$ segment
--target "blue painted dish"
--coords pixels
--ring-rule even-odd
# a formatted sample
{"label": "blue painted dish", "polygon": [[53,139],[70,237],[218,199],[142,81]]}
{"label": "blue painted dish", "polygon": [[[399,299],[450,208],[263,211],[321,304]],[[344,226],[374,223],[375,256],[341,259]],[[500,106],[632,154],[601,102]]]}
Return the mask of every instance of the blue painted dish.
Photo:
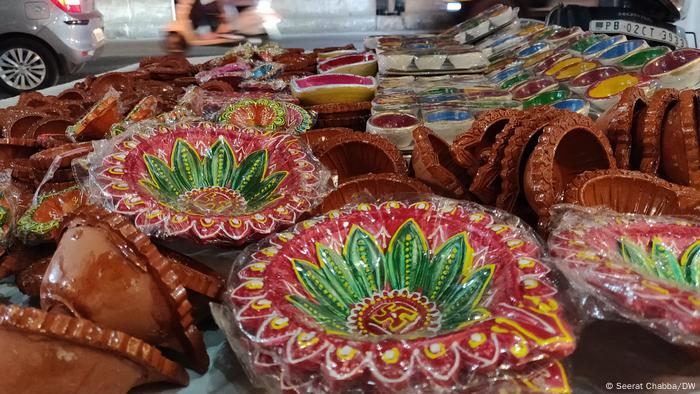
{"label": "blue painted dish", "polygon": [[507,68],[501,71],[496,74],[491,78],[493,82],[499,84],[514,76],[518,74],[522,71],[522,65],[516,66]]}
{"label": "blue painted dish", "polygon": [[612,46],[621,42],[627,41],[627,37],[620,35],[610,37],[588,47],[582,54],[586,57],[593,57],[598,55]]}
{"label": "blue painted dish", "polygon": [[548,50],[550,46],[546,43],[542,42],[538,42],[522,50],[517,53],[517,57],[521,59],[527,59],[537,54]]}
{"label": "blue painted dish", "polygon": [[590,109],[590,105],[586,100],[574,98],[572,99],[568,99],[552,104],[553,107],[559,109],[567,110],[578,113],[584,115],[588,115],[589,109]]}
{"label": "blue painted dish", "polygon": [[636,52],[648,47],[646,40],[636,39],[634,40],[630,40],[618,43],[612,46],[600,54],[598,58],[600,62],[606,65],[610,65]]}

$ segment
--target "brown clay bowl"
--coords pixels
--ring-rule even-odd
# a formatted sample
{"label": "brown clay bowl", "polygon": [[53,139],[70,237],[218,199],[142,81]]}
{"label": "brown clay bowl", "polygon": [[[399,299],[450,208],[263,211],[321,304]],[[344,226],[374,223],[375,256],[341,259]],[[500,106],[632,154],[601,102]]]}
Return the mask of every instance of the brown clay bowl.
{"label": "brown clay bowl", "polygon": [[496,200],[496,207],[509,212],[515,212],[516,204],[520,196],[523,183],[522,174],[545,129],[549,125],[556,124],[566,117],[572,117],[584,127],[593,128],[593,122],[586,116],[568,112],[564,110],[554,109],[549,116],[553,116],[548,122],[541,119],[533,123],[526,123],[522,126],[515,129],[504,150],[500,171],[500,192]]}
{"label": "brown clay bowl", "polygon": [[165,347],[183,353],[193,368],[202,374],[208,367],[208,360],[201,334],[193,322],[191,306],[186,297],[186,291],[173,269],[169,259],[160,254],[148,238],[134,227],[128,220],[117,214],[110,214],[93,206],[83,206],[66,223],[56,251],[47,270],[40,288],[42,310],[60,310],[77,317],[88,319],[105,327],[122,331],[155,345]]}
{"label": "brown clay bowl", "polygon": [[320,146],[327,141],[338,138],[344,138],[355,132],[353,129],[339,127],[341,128],[332,128],[314,129],[300,135],[298,136],[307,143],[315,153]]}
{"label": "brown clay bowl", "polygon": [[76,120],[83,116],[87,111],[91,105],[87,100],[83,101],[75,100],[65,100],[63,101],[58,101],[57,106],[61,108],[64,113],[64,116],[71,118],[72,120]]}
{"label": "brown clay bowl", "polygon": [[339,138],[333,138],[319,145],[316,153],[319,161],[327,167],[337,177],[337,181],[341,183],[349,178],[370,173],[392,173],[407,174],[406,163],[401,153],[391,141],[379,136],[362,133],[352,133]]}
{"label": "brown clay bowl", "polygon": [[28,92],[20,94],[17,103],[17,107],[29,109],[33,109],[53,104],[56,98],[51,96],[45,96],[39,92]]}
{"label": "brown clay bowl", "polygon": [[74,123],[73,119],[66,117],[46,117],[37,122],[32,126],[28,130],[25,138],[32,138],[34,139],[43,134],[65,134],[67,128]]}
{"label": "brown clay bowl", "polygon": [[490,148],[495,143],[497,135],[504,130],[510,121],[522,115],[521,111],[509,109],[494,109],[479,113],[474,121],[470,130],[456,137],[450,148],[455,161],[467,170],[472,177],[476,175],[478,167],[486,163],[490,154]]}
{"label": "brown clay bowl", "polygon": [[129,392],[133,387],[147,383],[163,381],[183,385],[188,384],[188,375],[180,365],[164,357],[158,349],[139,338],[130,336],[125,333],[101,327],[91,321],[28,307],[24,308],[17,305],[0,305],[0,345],[5,350],[0,356],[0,367],[3,371],[3,392],[12,393],[55,394],[91,393],[118,394]]}
{"label": "brown clay bowl", "polygon": [[680,93],[679,102],[673,105],[668,112],[661,131],[661,174],[664,179],[680,185],[696,187],[700,186],[700,146],[698,139],[697,98],[695,92],[691,90],[687,90]]}
{"label": "brown clay bowl", "polygon": [[[30,246],[22,244],[14,244],[9,250],[0,263],[0,277],[4,278],[5,277],[19,272],[25,269],[31,265],[47,258],[51,258],[55,250],[55,245],[34,245]],[[30,192],[29,199],[33,197]]]}
{"label": "brown clay bowl", "polygon": [[20,291],[24,294],[37,299],[40,295],[40,286],[49,263],[51,259],[51,255],[44,258],[33,263],[19,272],[15,276],[15,283]]}
{"label": "brown clay bowl", "polygon": [[415,177],[431,187],[435,193],[451,197],[463,198],[468,195],[467,189],[471,180],[465,168],[461,167],[452,156],[448,143],[434,133],[428,127],[420,126],[413,131],[414,145],[411,162]]}
{"label": "brown clay bowl", "polygon": [[31,128],[40,121],[46,117],[46,114],[41,112],[30,110],[10,110],[8,111],[3,111],[0,117],[0,125],[2,123],[3,137],[8,138],[28,138],[27,135]]}
{"label": "brown clay bowl", "polygon": [[352,103],[336,103],[320,104],[307,107],[305,109],[316,112],[319,119],[327,119],[348,118],[369,115],[371,111],[371,102],[356,102]]}
{"label": "brown clay bowl", "polygon": [[359,199],[366,197],[374,201],[381,198],[401,193],[430,193],[431,189],[424,184],[417,180],[400,174],[392,173],[386,173],[382,174],[367,174],[351,178],[342,183],[339,187],[331,192],[326,196],[318,209],[318,213],[325,213],[342,207],[352,202],[358,202]]}
{"label": "brown clay bowl", "polygon": [[626,213],[652,215],[678,215],[698,213],[696,209],[700,204],[700,195],[696,189],[675,185],[656,176],[635,171],[623,170],[602,170],[585,172],[574,178],[567,188],[563,202],[588,207],[602,206],[621,213]]}
{"label": "brown clay bowl", "polygon": [[39,150],[39,148],[35,141],[31,140],[12,138],[2,138],[0,141],[0,162],[5,163],[10,163],[20,159],[27,159]]}
{"label": "brown clay bowl", "polygon": [[643,135],[643,121],[648,105],[647,98],[643,90],[638,87],[631,87],[624,90],[617,104],[612,107],[602,116],[597,120],[596,125],[608,138],[612,146],[618,169],[638,169],[641,161],[639,156],[633,155],[633,151],[638,152],[642,149],[634,149],[633,144],[635,137]]}
{"label": "brown clay bowl", "polygon": [[[640,161],[639,169],[643,172],[653,174],[658,174],[661,161],[661,132],[666,121],[669,110],[678,103],[679,97],[679,92],[675,89],[660,89],[655,92],[648,104],[647,109],[642,122],[642,135],[634,135],[633,150],[634,161],[638,156]],[[636,150],[641,148],[641,153]]]}
{"label": "brown clay bowl", "polygon": [[582,125],[582,117],[570,115],[558,121],[550,123],[544,130],[525,167],[523,183],[526,199],[531,208],[541,217],[548,217],[551,206],[562,201],[568,184],[577,176],[586,171],[597,170],[614,169],[616,164],[610,144],[601,131],[594,127]]}
{"label": "brown clay bowl", "polygon": [[505,151],[511,137],[519,129],[526,129],[520,132],[527,135],[528,130],[539,130],[551,121],[559,116],[559,112],[548,106],[534,107],[522,112],[522,116],[509,122],[503,131],[497,134],[495,141],[490,150],[490,154],[487,162],[479,167],[469,189],[482,203],[491,204],[495,204],[497,198],[500,193],[500,180],[501,166]]}
{"label": "brown clay bowl", "polygon": [[130,92],[133,88],[133,82],[129,75],[121,72],[110,72],[97,77],[90,85],[89,92],[94,97],[103,97],[111,88],[122,93]]}
{"label": "brown clay bowl", "polygon": [[57,100],[62,102],[63,101],[82,101],[89,100],[89,94],[85,91],[81,89],[72,88],[63,91],[56,96]]}
{"label": "brown clay bowl", "polygon": [[33,154],[30,158],[31,163],[35,168],[42,169],[48,169],[54,161],[58,159],[58,168],[62,168],[69,167],[73,159],[85,156],[93,150],[92,142],[84,142],[82,143],[75,143],[65,144],[57,147],[46,149],[40,152]]}
{"label": "brown clay bowl", "polygon": [[59,146],[73,142],[68,137],[65,133],[61,134],[43,134],[38,136],[36,140],[37,145],[43,148],[50,148]]}

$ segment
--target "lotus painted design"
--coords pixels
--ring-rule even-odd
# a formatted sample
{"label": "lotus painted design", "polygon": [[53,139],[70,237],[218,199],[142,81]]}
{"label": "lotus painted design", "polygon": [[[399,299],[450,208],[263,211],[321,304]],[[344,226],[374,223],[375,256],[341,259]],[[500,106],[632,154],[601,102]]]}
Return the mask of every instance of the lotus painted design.
{"label": "lotus painted design", "polygon": [[301,214],[312,209],[325,191],[323,170],[313,156],[302,148],[298,139],[288,134],[266,136],[204,123],[195,125],[181,125],[173,129],[162,127],[150,129],[150,135],[146,132],[130,134],[116,140],[110,147],[90,156],[91,174],[106,207],[124,214],[136,215],[135,224],[144,231],[162,236],[186,236],[202,242],[225,242],[242,243],[257,235],[272,233],[282,225],[294,223]]}
{"label": "lotus painted design", "polygon": [[575,343],[555,298],[557,291],[546,279],[548,269],[539,260],[541,252],[535,237],[506,214],[487,210],[477,205],[436,198],[431,201],[406,202],[392,201],[375,204],[362,204],[302,222],[289,231],[273,236],[240,258],[241,265],[230,293],[235,319],[253,355],[252,364],[261,372],[275,373],[280,380],[306,384],[313,378],[315,389],[328,392],[347,385],[391,391],[427,384],[451,387],[466,372],[487,373],[499,368],[528,367],[532,361],[562,357],[573,351]]}
{"label": "lotus painted design", "polygon": [[291,103],[272,100],[264,98],[257,99],[246,99],[240,100],[226,107],[219,116],[218,121],[222,123],[249,130],[253,130],[260,133],[268,133],[278,131],[285,131],[296,134],[305,132],[313,126],[313,118],[311,114],[300,106]]}
{"label": "lotus painted design", "polygon": [[550,249],[557,265],[571,281],[581,289],[582,297],[590,295],[627,318],[649,328],[672,341],[693,346],[700,346],[700,296],[698,287],[700,262],[700,223],[687,219],[638,215],[623,215],[601,210],[589,209],[571,209],[561,214],[560,225],[553,231],[550,240]]}

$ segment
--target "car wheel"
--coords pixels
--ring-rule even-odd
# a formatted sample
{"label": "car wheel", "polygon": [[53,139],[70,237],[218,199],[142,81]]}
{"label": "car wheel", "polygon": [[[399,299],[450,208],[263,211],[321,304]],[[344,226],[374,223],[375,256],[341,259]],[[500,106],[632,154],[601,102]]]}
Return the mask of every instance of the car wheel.
{"label": "car wheel", "polygon": [[28,91],[46,88],[53,85],[57,82],[59,73],[57,60],[51,51],[41,43],[27,38],[13,38],[0,45],[0,88],[10,93],[17,94]]}

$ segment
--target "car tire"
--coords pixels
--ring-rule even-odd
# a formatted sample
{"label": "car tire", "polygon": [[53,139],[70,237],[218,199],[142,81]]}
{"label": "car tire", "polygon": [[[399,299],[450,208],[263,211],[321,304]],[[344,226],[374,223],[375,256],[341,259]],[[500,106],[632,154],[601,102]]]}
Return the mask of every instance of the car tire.
{"label": "car tire", "polygon": [[54,85],[58,81],[59,73],[59,67],[57,59],[50,49],[40,42],[30,38],[20,37],[5,40],[0,46],[0,89],[12,94],[18,94],[24,92],[46,88]]}

